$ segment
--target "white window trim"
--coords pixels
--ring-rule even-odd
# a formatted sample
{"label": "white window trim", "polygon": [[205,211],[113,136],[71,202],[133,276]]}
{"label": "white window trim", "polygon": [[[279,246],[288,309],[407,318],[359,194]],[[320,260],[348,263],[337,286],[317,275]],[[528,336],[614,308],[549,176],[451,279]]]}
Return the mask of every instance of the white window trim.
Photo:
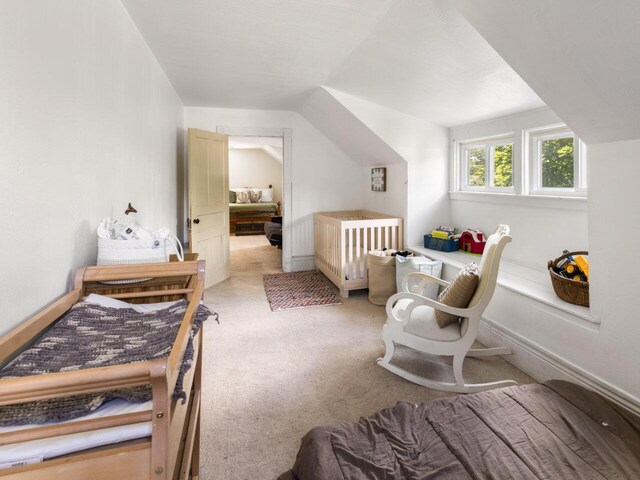
{"label": "white window trim", "polygon": [[[514,135],[511,134],[479,139],[469,140],[456,144],[457,155],[458,159],[456,163],[459,167],[458,183],[457,188],[460,191],[473,192],[484,192],[510,194],[515,194],[516,175],[515,142]],[[512,187],[497,187],[492,185],[494,168],[493,156],[493,152],[496,146],[501,146],[504,145],[512,145]],[[469,185],[469,158],[468,151],[481,148],[485,149],[485,186],[473,186]]]}
{"label": "white window trim", "polygon": [[[529,181],[525,182],[527,186],[527,194],[532,196],[587,197],[586,172],[586,163],[585,159],[586,147],[582,141],[565,124],[525,130],[524,134],[524,144],[527,148],[523,156],[528,165]],[[566,137],[572,137],[574,141],[574,188],[553,188],[541,186],[541,164],[539,150],[540,143],[546,140]]]}

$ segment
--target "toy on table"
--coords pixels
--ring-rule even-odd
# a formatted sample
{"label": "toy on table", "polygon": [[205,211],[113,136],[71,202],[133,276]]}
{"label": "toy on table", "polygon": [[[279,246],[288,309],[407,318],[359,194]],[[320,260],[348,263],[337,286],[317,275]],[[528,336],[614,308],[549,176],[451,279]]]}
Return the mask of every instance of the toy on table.
{"label": "toy on table", "polygon": [[442,225],[432,231],[431,233],[424,236],[424,247],[445,252],[452,252],[458,250],[458,240],[459,235],[456,235],[456,231],[455,227],[445,226]]}
{"label": "toy on table", "polygon": [[479,255],[483,253],[486,242],[483,232],[475,229],[469,229],[462,232],[459,241],[459,249],[467,253]]}

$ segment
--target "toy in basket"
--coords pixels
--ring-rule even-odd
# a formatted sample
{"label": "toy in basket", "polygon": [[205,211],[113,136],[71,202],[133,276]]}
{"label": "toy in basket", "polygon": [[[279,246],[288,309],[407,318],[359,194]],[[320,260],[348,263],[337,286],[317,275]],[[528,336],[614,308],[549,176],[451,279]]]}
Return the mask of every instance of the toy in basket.
{"label": "toy in basket", "polygon": [[[113,265],[159,263],[168,262],[171,254],[175,254],[179,262],[184,260],[182,245],[176,236],[170,233],[168,229],[163,228],[151,233],[144,229],[139,223],[135,215],[138,211],[130,205],[123,215],[116,221],[106,217],[101,221],[97,229],[98,241],[98,248],[97,265]],[[138,280],[115,281],[110,283],[131,283],[148,280],[143,278]]]}
{"label": "toy in basket", "polygon": [[563,300],[573,304],[589,307],[589,263],[586,257],[587,251],[570,252],[565,250],[562,256],[554,260],[548,262],[548,269],[551,277],[552,285],[557,296]]}
{"label": "toy in basket", "polygon": [[459,250],[458,236],[455,227],[441,226],[424,236],[424,247],[435,250],[446,252],[453,252]]}

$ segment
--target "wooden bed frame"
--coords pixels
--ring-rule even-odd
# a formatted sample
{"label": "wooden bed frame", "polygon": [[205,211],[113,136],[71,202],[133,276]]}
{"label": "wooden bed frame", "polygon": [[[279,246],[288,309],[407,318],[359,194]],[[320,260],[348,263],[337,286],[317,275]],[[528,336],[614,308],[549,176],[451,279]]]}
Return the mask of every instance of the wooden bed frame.
{"label": "wooden bed frame", "polygon": [[[229,215],[230,234],[236,234],[236,225],[239,223],[253,223],[257,224],[260,223],[264,224],[265,222],[270,221],[270,218],[274,216],[281,216],[282,212],[281,206],[281,202],[277,202],[277,209],[273,215],[267,216],[268,211],[254,210],[249,210],[238,212],[230,212]],[[268,188],[273,188],[273,186],[269,184]],[[260,233],[258,232],[250,232],[253,233]]]}
{"label": "wooden bed frame", "polygon": [[[77,271],[73,290],[0,339],[0,365],[4,365],[28,346],[76,303],[91,292],[135,303],[149,303],[187,298],[188,306],[169,357],[144,362],[0,380],[0,406],[122,388],[152,385],[153,410],[40,427],[0,434],[0,445],[15,443],[144,422],[152,422],[152,437],[90,449],[37,463],[0,470],[1,480],[72,480],[80,479],[103,480],[116,478],[120,480],[147,479],[199,479],[199,446],[202,349],[202,328],[194,340],[194,365],[184,378],[184,388],[188,396],[186,404],[171,399],[198,305],[203,296],[205,263],[201,260],[141,265],[82,267]],[[142,278],[152,279],[134,284],[105,285],[98,282]]]}

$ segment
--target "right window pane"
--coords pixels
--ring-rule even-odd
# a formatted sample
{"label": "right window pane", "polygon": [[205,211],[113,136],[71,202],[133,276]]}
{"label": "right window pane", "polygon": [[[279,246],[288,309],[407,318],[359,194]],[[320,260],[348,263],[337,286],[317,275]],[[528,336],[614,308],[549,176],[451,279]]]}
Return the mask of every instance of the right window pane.
{"label": "right window pane", "polygon": [[574,188],[575,184],[574,179],[574,137],[561,137],[552,139],[540,140],[539,147],[541,166],[541,183],[543,188]]}

